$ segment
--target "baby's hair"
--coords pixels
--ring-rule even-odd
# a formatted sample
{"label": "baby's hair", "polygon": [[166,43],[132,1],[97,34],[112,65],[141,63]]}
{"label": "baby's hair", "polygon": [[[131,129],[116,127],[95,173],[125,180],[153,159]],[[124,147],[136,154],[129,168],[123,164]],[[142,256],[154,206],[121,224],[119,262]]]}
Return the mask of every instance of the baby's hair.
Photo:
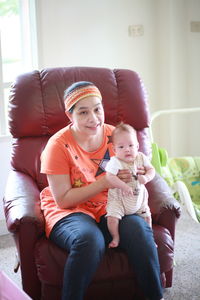
{"label": "baby's hair", "polygon": [[131,125],[123,123],[122,121],[121,123],[116,126],[112,133],[111,139],[113,143],[114,141],[114,139],[116,135],[117,134],[121,132],[127,132],[135,135],[135,136],[137,140],[137,133],[136,131]]}

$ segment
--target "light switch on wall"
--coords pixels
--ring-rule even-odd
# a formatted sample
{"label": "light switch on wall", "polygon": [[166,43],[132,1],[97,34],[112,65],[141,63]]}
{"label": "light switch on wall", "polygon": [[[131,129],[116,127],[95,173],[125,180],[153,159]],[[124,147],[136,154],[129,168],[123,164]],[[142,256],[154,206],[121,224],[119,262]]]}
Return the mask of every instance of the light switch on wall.
{"label": "light switch on wall", "polygon": [[130,37],[135,37],[144,35],[144,29],[143,25],[139,24],[140,25],[129,25],[128,29],[128,33]]}

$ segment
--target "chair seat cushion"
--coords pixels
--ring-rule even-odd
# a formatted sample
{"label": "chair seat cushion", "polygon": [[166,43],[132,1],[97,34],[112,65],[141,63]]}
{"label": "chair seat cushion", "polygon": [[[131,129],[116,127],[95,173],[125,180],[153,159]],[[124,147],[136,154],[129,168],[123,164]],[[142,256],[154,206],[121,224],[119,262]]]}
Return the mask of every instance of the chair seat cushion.
{"label": "chair seat cushion", "polygon": [[[53,243],[45,237],[38,240],[35,250],[35,258],[37,269],[38,275],[41,281],[46,284],[54,285],[58,286],[62,286],[62,282],[64,266],[68,255],[64,250],[59,248]],[[106,254],[93,279],[93,283],[97,283],[103,281],[117,281],[125,279],[129,279],[134,278],[134,272],[131,267],[126,256],[125,252],[120,249],[107,249]],[[153,225],[154,236],[157,245],[159,245],[159,252],[158,252],[161,270],[161,273],[169,271],[173,266],[173,241],[171,236],[169,232],[166,228],[157,225]]]}

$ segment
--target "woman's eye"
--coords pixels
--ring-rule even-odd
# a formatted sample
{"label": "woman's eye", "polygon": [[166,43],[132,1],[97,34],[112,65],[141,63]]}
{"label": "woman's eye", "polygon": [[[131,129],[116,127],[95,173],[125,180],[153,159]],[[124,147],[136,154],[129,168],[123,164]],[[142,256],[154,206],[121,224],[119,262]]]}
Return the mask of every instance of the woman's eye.
{"label": "woman's eye", "polygon": [[80,112],[81,115],[84,115],[88,113],[85,111]]}

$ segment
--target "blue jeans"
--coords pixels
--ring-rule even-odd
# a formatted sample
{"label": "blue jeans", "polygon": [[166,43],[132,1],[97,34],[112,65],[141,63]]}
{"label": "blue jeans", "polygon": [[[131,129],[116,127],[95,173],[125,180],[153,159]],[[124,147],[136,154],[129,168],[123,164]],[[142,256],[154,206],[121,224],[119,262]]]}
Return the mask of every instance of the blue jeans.
{"label": "blue jeans", "polygon": [[[85,292],[93,277],[101,261],[108,243],[112,240],[108,231],[106,217],[102,216],[99,224],[94,219],[87,215],[82,213],[74,213],[57,222],[50,235],[50,239],[60,247],[66,250],[69,254],[68,258],[65,265],[64,272],[62,296],[62,300],[83,300]],[[148,299],[155,300],[159,300],[163,297],[160,276],[160,269],[158,259],[157,251],[154,240],[152,231],[148,224],[140,216],[134,215],[129,215],[122,218],[119,225],[120,239],[119,247],[124,249],[128,256],[129,260],[135,271],[138,281],[143,292]]]}

